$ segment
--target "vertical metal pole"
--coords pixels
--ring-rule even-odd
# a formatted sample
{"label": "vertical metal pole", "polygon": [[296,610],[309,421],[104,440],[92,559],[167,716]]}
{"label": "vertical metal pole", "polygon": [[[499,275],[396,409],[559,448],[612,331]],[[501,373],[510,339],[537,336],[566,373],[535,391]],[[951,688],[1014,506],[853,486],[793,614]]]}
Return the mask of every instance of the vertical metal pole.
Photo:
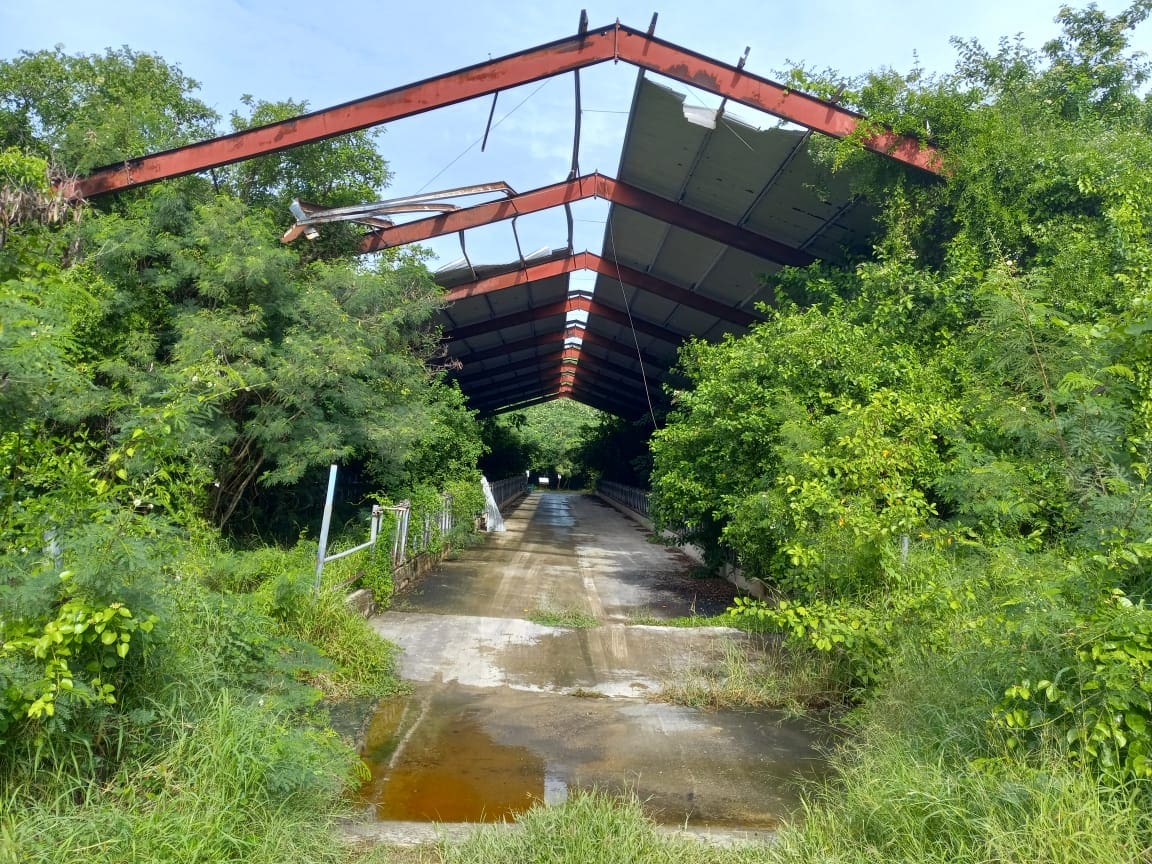
{"label": "vertical metal pole", "polygon": [[409,519],[412,514],[412,506],[410,501],[401,501],[400,506],[404,508],[401,512],[400,516],[400,520],[403,524],[404,528],[400,536],[400,563],[404,563],[404,557],[408,552],[408,529]]}
{"label": "vertical metal pole", "polygon": [[332,516],[337,473],[337,464],[331,464],[326,499],[322,522],[319,544],[315,582],[315,590],[320,591],[323,570],[326,556],[330,525]]}
{"label": "vertical metal pole", "polygon": [[392,547],[392,561],[394,566],[398,566],[400,562],[399,554],[400,552],[400,540],[402,528],[402,513],[401,508],[395,506],[390,508],[395,514],[395,522],[394,535]]}
{"label": "vertical metal pole", "polygon": [[371,516],[370,539],[371,544],[370,557],[373,561],[376,553],[376,549],[382,518],[382,510],[379,504],[374,504]]}

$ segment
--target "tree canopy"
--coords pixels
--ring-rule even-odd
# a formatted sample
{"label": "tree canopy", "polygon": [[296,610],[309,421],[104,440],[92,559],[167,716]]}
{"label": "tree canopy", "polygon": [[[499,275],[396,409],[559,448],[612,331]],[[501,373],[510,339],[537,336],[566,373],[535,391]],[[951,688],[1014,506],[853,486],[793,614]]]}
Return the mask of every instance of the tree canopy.
{"label": "tree canopy", "polygon": [[[993,50],[960,40],[958,68],[948,75],[882,73],[855,82],[842,97],[876,123],[932,137],[943,153],[942,178],[913,175],[846,142],[822,144],[823,158],[857,177],[860,192],[881,208],[874,253],[846,269],[820,265],[784,272],[774,280],[779,304],[749,335],[715,344],[691,343],[680,356],[692,387],[674,394],[674,410],[654,439],[653,495],[658,521],[764,580],[777,599],[742,608],[852,662],[861,681],[876,683],[907,641],[945,653],[974,639],[1018,649],[1029,660],[991,672],[989,686],[1009,693],[992,714],[1021,742],[1049,741],[1047,732],[1058,728],[1071,758],[1121,776],[1152,777],[1146,728],[1152,719],[1149,617],[1142,604],[1152,573],[1152,370],[1148,338],[1152,280],[1152,100],[1142,91],[1150,72],[1145,58],[1128,51],[1128,33],[1152,12],[1152,4],[1140,1],[1114,17],[1092,7],[1059,11],[1063,34],[1036,51],[1009,39]],[[1099,640],[1131,647],[1114,656],[1092,646]]]}

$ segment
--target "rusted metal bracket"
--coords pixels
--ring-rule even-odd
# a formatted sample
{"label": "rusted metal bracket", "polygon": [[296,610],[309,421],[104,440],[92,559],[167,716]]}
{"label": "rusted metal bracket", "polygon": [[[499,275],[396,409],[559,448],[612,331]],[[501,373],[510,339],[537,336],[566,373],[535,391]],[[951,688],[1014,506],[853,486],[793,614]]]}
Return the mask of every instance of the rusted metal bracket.
{"label": "rusted metal bracket", "polygon": [[585,251],[562,258],[528,266],[454,286],[446,292],[445,299],[450,303],[582,270],[594,272],[633,287],[662,297],[740,326],[747,327],[761,319],[745,310],[737,309],[644,272],[608,261],[597,254]]}

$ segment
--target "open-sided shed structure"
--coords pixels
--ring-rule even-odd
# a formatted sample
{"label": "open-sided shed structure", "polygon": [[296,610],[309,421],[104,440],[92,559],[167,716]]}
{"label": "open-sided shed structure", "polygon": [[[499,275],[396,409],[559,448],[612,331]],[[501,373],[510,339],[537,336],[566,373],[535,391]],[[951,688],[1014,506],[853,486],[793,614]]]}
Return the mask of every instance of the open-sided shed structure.
{"label": "open-sided shed structure", "polygon": [[[467,261],[436,274],[447,295],[442,324],[455,375],[474,408],[490,413],[555,398],[572,398],[628,418],[648,412],[682,342],[693,335],[709,339],[743,331],[762,316],[757,305],[774,300],[762,277],[783,266],[838,258],[867,244],[872,221],[868,204],[853,197],[845,180],[814,163],[808,149],[813,131],[842,138],[855,132],[861,118],[851,111],[749,73],[740,65],[724,64],[620,24],[589,31],[583,18],[577,35],[322,111],[103,168],[77,182],[78,195],[102,194],[286,149],[568,72],[579,76],[579,68],[618,59],[640,67],[617,177],[578,175],[579,99],[571,175],[555,185],[520,193],[504,190],[501,198],[396,225],[380,221],[362,240],[362,252],[430,239],[595,197],[611,202],[601,250],[574,251],[571,228],[566,246],[493,267]],[[883,131],[863,138],[861,144],[918,170],[937,171],[938,153],[925,142]],[[685,105],[683,96],[645,76],[650,71],[723,97],[718,110]],[[789,122],[780,128],[759,130],[724,114],[729,101],[767,112]],[[569,277],[577,270],[596,274],[591,289],[577,286]],[[303,226],[315,214],[301,212]]]}

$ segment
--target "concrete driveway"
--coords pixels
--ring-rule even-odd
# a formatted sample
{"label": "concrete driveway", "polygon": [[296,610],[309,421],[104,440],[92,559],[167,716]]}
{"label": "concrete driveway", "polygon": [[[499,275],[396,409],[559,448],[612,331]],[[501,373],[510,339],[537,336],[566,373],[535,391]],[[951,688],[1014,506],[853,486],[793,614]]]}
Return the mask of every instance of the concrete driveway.
{"label": "concrete driveway", "polygon": [[[378,819],[459,822],[503,819],[537,801],[561,801],[572,788],[595,787],[634,791],[658,821],[707,827],[770,828],[796,810],[801,782],[821,775],[823,730],[769,711],[707,711],[666,704],[653,698],[681,669],[716,663],[727,642],[748,637],[730,628],[687,628],[652,625],[658,619],[721,611],[733,596],[727,583],[693,578],[693,563],[678,551],[650,542],[649,533],[594,497],[575,493],[537,493],[526,497],[506,519],[507,531],[447,562],[371,623],[380,634],[402,646],[401,674],[414,685],[412,696],[383,705],[372,721],[364,754],[374,775],[363,791],[368,811]],[[580,615],[587,627],[556,627],[532,622],[544,612]]]}

